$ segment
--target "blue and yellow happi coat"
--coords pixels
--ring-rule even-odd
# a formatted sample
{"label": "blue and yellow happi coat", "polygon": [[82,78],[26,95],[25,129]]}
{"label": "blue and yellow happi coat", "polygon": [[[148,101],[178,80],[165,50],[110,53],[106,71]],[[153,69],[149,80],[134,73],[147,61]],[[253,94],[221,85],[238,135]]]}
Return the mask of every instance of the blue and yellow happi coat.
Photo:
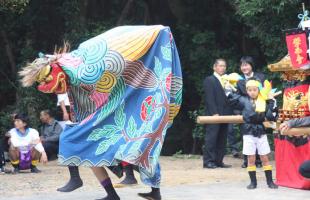
{"label": "blue and yellow happi coat", "polygon": [[127,26],[117,27],[84,42],[79,45],[78,49],[62,55],[57,61],[59,65],[69,78],[69,88],[68,93],[71,100],[73,111],[78,124],[72,127],[67,127],[61,135],[60,141],[59,162],[64,165],[89,166],[116,166],[122,161],[130,163],[139,167],[142,181],[153,187],[158,187],[160,180],[160,168],[158,162],[167,129],[171,126],[174,118],[179,111],[182,99],[182,73],[177,49],[169,27],[158,26]]}

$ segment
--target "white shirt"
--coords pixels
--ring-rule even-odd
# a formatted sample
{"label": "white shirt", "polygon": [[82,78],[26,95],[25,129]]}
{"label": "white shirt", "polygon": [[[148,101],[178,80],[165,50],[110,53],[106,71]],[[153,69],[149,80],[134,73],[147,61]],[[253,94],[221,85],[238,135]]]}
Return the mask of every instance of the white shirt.
{"label": "white shirt", "polygon": [[254,76],[254,72],[253,72],[249,75],[251,76],[244,75],[246,80],[253,77]]}
{"label": "white shirt", "polygon": [[11,136],[11,144],[15,147],[21,148],[26,147],[32,146],[41,153],[45,151],[43,146],[41,142],[38,143],[37,141],[40,140],[39,134],[38,131],[32,128],[27,128],[25,133],[21,133],[18,129],[14,128],[9,131],[9,132]]}
{"label": "white shirt", "polygon": [[222,76],[215,72],[214,71],[214,76],[219,80],[222,86],[223,86],[224,83],[223,82]]}
{"label": "white shirt", "polygon": [[57,94],[57,98],[58,102],[57,100],[57,106],[61,105],[60,104],[60,102],[64,101],[65,106],[70,106],[69,97],[68,99],[68,94],[66,93],[62,94]]}

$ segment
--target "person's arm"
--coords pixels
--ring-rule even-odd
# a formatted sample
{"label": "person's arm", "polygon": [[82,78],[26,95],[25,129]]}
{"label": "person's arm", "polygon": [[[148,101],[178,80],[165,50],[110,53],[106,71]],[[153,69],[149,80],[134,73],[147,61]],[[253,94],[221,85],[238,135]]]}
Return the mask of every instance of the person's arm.
{"label": "person's arm", "polygon": [[218,115],[219,113],[217,109],[217,108],[214,96],[215,92],[214,93],[214,88],[212,84],[208,78],[207,77],[204,81],[203,85],[204,89],[205,101],[206,108],[209,110],[211,116],[214,115]]}
{"label": "person's arm", "polygon": [[266,112],[265,116],[268,121],[276,121],[278,114],[277,103],[275,99],[269,99],[268,101],[267,99],[266,106]]}
{"label": "person's arm", "polygon": [[244,106],[244,104],[246,97],[241,96],[241,95],[234,92],[230,92],[232,93],[229,93],[227,97],[229,105],[234,109],[241,111],[243,110]]}
{"label": "person's arm", "polygon": [[245,84],[245,80],[239,80],[237,83],[237,87],[236,90],[237,88],[237,93],[243,96],[247,96]]}
{"label": "person's arm", "polygon": [[32,142],[34,146],[34,147],[37,151],[41,153],[40,161],[44,163],[47,163],[48,161],[47,155],[43,146],[40,140],[39,133],[34,129],[33,128],[32,138]]}
{"label": "person's arm", "polygon": [[66,108],[64,100],[63,100],[61,101],[60,102],[60,106],[63,113],[63,121],[68,121],[70,119],[69,116],[68,112]]}
{"label": "person's arm", "polygon": [[44,142],[57,142],[59,141],[59,137],[61,133],[63,130],[61,126],[58,122],[56,122],[53,128],[53,134],[51,136],[47,137],[44,138]]}
{"label": "person's arm", "polygon": [[310,116],[307,117],[294,119],[293,119],[286,122],[288,124],[289,128],[297,127],[301,127],[310,126]]}

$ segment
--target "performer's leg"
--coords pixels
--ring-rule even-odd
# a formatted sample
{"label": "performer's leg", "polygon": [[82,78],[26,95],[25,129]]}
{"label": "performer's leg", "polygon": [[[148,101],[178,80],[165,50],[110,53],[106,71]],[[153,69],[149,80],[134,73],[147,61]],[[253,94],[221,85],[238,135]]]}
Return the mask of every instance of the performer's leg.
{"label": "performer's leg", "polygon": [[[146,177],[146,176],[142,174],[144,173],[140,173],[141,178],[143,181],[144,183],[147,179],[155,181],[156,179],[156,183],[158,183],[152,187],[151,188],[151,192],[147,193],[138,193],[139,196],[149,200],[161,200],[160,186],[161,174],[161,170],[159,162],[156,167],[156,171],[154,176],[150,178],[151,177]],[[147,182],[149,182],[148,180]]]}
{"label": "performer's leg", "polygon": [[9,150],[9,154],[12,166],[14,167],[14,169],[13,173],[19,173],[19,161],[20,163],[19,156],[19,149],[12,146],[10,146]]}
{"label": "performer's leg", "polygon": [[57,191],[62,192],[71,192],[83,186],[83,182],[79,174],[79,170],[77,166],[68,166],[68,167],[70,174],[70,179],[66,185],[62,187],[57,189]]}
{"label": "performer's leg", "polygon": [[125,172],[125,176],[124,180],[120,182],[120,183],[115,186],[116,188],[117,186],[122,187],[127,185],[129,186],[137,184],[137,181],[134,175],[133,167],[134,166],[130,164],[125,162],[123,162],[121,163]]}
{"label": "performer's leg", "polygon": [[106,169],[102,167],[92,167],[92,170],[98,180],[104,188],[106,191],[108,195],[104,198],[100,199],[103,200],[120,200],[120,199],[115,190],[112,184],[111,180],[108,175]]}
{"label": "performer's leg", "polygon": [[219,131],[220,125],[216,124],[210,124],[206,125],[205,144],[203,156],[203,167],[210,168],[216,168],[216,153],[218,133]]}
{"label": "performer's leg", "polygon": [[299,173],[304,177],[310,179],[310,160],[307,160],[309,161],[305,161],[304,164],[303,162],[299,169]]}
{"label": "performer's leg", "polygon": [[262,155],[260,156],[263,164],[263,167],[265,174],[268,187],[272,189],[276,189],[279,187],[273,182],[272,173],[272,167],[269,163],[268,155]]}
{"label": "performer's leg", "polygon": [[247,156],[248,160],[247,169],[250,179],[251,182],[250,183],[247,187],[247,189],[255,189],[257,187],[256,170],[255,159],[255,155],[249,155]]}
{"label": "performer's leg", "polygon": [[37,164],[39,163],[40,155],[41,155],[40,152],[39,152],[34,148],[32,148],[31,151],[31,166],[30,166],[32,174],[33,173],[38,173],[42,172],[38,169],[37,168]]}

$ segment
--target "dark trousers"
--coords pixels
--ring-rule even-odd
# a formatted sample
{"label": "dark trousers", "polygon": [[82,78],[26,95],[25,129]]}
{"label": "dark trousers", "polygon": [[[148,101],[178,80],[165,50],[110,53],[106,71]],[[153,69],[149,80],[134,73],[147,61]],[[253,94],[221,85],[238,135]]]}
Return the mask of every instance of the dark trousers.
{"label": "dark trousers", "polygon": [[4,166],[5,164],[4,149],[4,147],[2,139],[0,137],[0,168]]}
{"label": "dark trousers", "polygon": [[59,150],[59,143],[57,142],[44,142],[43,145],[44,148],[46,153],[49,160],[53,159],[57,159],[57,157]]}
{"label": "dark trousers", "polygon": [[222,164],[225,153],[225,150],[227,139],[228,124],[210,124],[206,126],[205,145],[203,159],[204,165],[211,163],[218,164],[216,165]]}
{"label": "dark trousers", "polygon": [[235,152],[239,152],[238,143],[235,130],[234,129],[234,124],[228,124],[228,130],[227,141],[228,147],[231,153]]}
{"label": "dark trousers", "polygon": [[304,177],[310,179],[310,160],[307,160],[309,161],[305,161],[304,164],[303,162],[299,169],[299,173]]}

